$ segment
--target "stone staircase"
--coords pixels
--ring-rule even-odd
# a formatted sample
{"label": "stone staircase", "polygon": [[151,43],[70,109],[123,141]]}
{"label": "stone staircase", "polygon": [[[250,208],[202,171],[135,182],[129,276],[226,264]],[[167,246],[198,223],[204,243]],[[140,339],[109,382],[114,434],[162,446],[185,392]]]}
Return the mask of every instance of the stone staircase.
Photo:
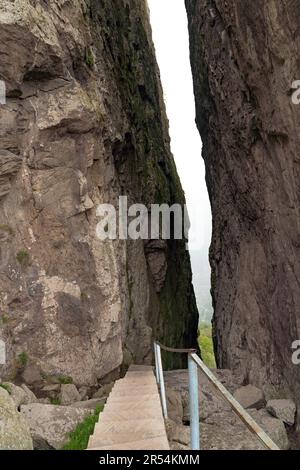
{"label": "stone staircase", "polygon": [[169,450],[169,445],[167,437],[158,388],[152,366],[144,366],[132,365],[124,378],[117,381],[114,386],[109,396],[103,412],[100,414],[99,421],[95,426],[94,433],[89,439],[88,450]]}

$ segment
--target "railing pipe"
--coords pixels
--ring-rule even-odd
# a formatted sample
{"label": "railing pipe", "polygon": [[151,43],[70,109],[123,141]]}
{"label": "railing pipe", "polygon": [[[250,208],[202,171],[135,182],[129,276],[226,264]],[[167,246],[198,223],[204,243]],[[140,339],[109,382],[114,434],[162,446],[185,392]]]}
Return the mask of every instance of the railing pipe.
{"label": "railing pipe", "polygon": [[155,372],[157,384],[159,384],[159,378],[158,361],[158,352],[157,350],[159,346],[158,345],[155,341],[154,344],[154,349],[155,365]]}
{"label": "railing pipe", "polygon": [[190,419],[190,424],[191,446],[191,450],[200,450],[200,429],[199,408],[199,404],[198,373],[197,364],[193,360],[190,354],[188,356],[188,363],[189,385],[189,397]]}
{"label": "railing pipe", "polygon": [[164,418],[166,419],[168,418],[167,409],[166,395],[165,388],[163,373],[162,361],[161,356],[161,349],[160,345],[156,342],[157,362],[157,367],[159,379],[159,383],[161,399],[163,412]]}

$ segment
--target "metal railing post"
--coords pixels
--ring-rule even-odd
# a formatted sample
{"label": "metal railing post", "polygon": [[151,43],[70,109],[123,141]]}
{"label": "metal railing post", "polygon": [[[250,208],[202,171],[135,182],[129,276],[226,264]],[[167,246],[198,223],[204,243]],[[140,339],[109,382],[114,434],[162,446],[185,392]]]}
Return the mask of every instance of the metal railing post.
{"label": "metal railing post", "polygon": [[167,408],[166,397],[165,386],[164,382],[163,371],[161,355],[161,350],[160,345],[156,343],[157,361],[157,365],[159,378],[159,382],[161,398],[163,413],[165,419],[167,419],[168,415],[167,414]]}
{"label": "metal railing post", "polygon": [[191,444],[191,450],[200,450],[200,430],[199,407],[199,402],[198,379],[198,373],[197,364],[193,360],[190,354],[188,356],[188,362],[189,384],[189,393],[190,415],[190,422]]}
{"label": "metal railing post", "polygon": [[156,342],[154,342],[154,349],[155,365],[155,372],[157,384],[159,384],[159,379],[158,362],[158,355],[157,350],[158,346]]}

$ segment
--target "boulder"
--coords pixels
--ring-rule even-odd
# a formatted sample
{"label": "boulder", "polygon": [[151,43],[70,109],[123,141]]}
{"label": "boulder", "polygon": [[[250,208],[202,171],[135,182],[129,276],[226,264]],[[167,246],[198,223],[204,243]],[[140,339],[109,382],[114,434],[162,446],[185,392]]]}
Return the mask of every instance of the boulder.
{"label": "boulder", "polygon": [[15,385],[15,384],[8,382],[3,383],[10,396],[14,402],[17,409],[22,404],[27,404],[27,400],[28,398],[26,392],[20,387]]}
{"label": "boulder", "polygon": [[38,399],[38,403],[43,404],[51,404],[51,399],[48,397],[43,397],[45,398],[40,398]]}
{"label": "boulder", "polygon": [[22,384],[21,386],[22,388],[25,392],[28,398],[27,399],[27,404],[34,403],[38,402],[38,400],[34,393],[28,388],[26,384]]}
{"label": "boulder", "polygon": [[34,364],[28,364],[25,368],[22,374],[22,377],[25,383],[29,385],[33,385],[39,383],[43,380],[41,374],[40,369]]}
{"label": "boulder", "polygon": [[59,392],[60,390],[60,384],[48,384],[50,385],[46,385],[40,390],[43,392],[49,393],[50,392]]}
{"label": "boulder", "polygon": [[48,443],[45,439],[38,435],[34,435],[32,436],[33,444],[33,449],[36,450],[55,450],[55,448]]}
{"label": "boulder", "polygon": [[7,391],[0,387],[0,450],[33,450],[33,445],[29,429],[25,419],[21,413],[17,411],[15,404]]}
{"label": "boulder", "polygon": [[181,393],[171,388],[168,388],[166,392],[167,400],[167,405],[168,415],[170,419],[177,423],[182,424],[183,420],[183,402]]}
{"label": "boulder", "polygon": [[114,385],[114,382],[110,382],[112,383],[106,384],[102,386],[93,394],[92,398],[97,398],[108,397]]}
{"label": "boulder", "polygon": [[263,410],[249,410],[249,412],[253,418],[262,428],[269,436],[278,446],[282,450],[287,450],[290,448],[290,444],[287,433],[286,429],[282,421],[278,419],[271,416],[266,410],[262,409]]}
{"label": "boulder", "polygon": [[77,408],[84,409],[95,410],[95,408],[99,405],[104,405],[106,401],[106,398],[102,398],[98,399],[96,398],[94,399],[86,400],[73,403],[70,405],[69,406]]}
{"label": "boulder", "polygon": [[46,441],[48,444],[56,449],[60,449],[69,439],[69,433],[73,431],[77,425],[83,421],[91,412],[90,410],[77,408],[68,406],[46,405],[38,403],[21,406],[21,412],[28,422],[32,436],[38,436]]}
{"label": "boulder", "polygon": [[176,422],[169,418],[166,421],[166,428],[168,439],[172,448],[177,447],[177,445],[184,446],[188,449],[189,449],[190,445],[190,428],[189,426],[185,426]]}
{"label": "boulder", "polygon": [[236,390],[233,395],[236,400],[246,409],[252,408],[259,409],[263,408],[265,404],[265,400],[263,391],[256,387],[252,385],[248,385],[241,387]]}
{"label": "boulder", "polygon": [[[199,374],[199,406],[200,420],[204,420],[209,416],[217,412],[221,412],[230,411],[230,407],[216,392],[204,374]],[[186,369],[184,370],[165,371],[165,382],[167,393],[170,390],[180,393],[183,407],[183,423],[188,424],[190,420],[189,411],[189,392],[188,373]],[[213,370],[214,373],[225,387],[232,392],[241,386],[242,381],[241,377],[228,370],[223,370]],[[169,416],[176,422],[180,423],[179,418],[182,415],[180,411],[177,417],[173,414],[174,409],[180,410],[180,409],[180,405],[175,406],[170,402],[170,408],[172,411],[172,415]]]}
{"label": "boulder", "polygon": [[[212,415],[218,413],[230,411],[231,409],[230,405],[218,394],[215,391],[210,385],[204,384],[199,388],[199,411],[200,421],[206,420]],[[189,399],[189,391],[182,392],[184,416],[183,414],[183,422],[188,424],[190,420]]]}
{"label": "boulder", "polygon": [[37,399],[33,393],[28,389],[21,387],[9,382],[5,382],[4,385],[7,386],[7,387],[9,394],[13,400],[17,408],[24,404],[28,404],[37,401]]}
{"label": "boulder", "polygon": [[60,401],[62,405],[68,405],[81,400],[80,395],[75,385],[73,384],[62,384],[61,386],[60,397]]}
{"label": "boulder", "polygon": [[88,400],[89,398],[88,394],[89,392],[89,387],[85,386],[81,386],[78,390],[80,397],[81,400]]}
{"label": "boulder", "polygon": [[296,409],[296,405],[292,400],[286,399],[274,399],[268,401],[266,408],[269,413],[273,416],[279,419],[289,426],[293,426],[295,422]]}
{"label": "boulder", "polygon": [[264,447],[237,417],[231,412],[224,412],[222,413],[217,413],[201,424],[200,430],[201,434],[201,445],[203,450],[264,450]]}

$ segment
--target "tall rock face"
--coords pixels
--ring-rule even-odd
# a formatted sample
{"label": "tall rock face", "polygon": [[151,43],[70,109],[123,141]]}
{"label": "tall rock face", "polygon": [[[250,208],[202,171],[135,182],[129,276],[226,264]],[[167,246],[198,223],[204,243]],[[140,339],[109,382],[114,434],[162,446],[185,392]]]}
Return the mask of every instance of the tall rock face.
{"label": "tall rock face", "polygon": [[300,243],[299,206],[300,198],[300,133],[300,107],[292,103],[292,83],[300,77],[299,51],[300,47],[299,2],[274,0],[257,2],[249,0],[186,0],[190,35],[191,60],[196,101],[197,124],[203,140],[203,150],[213,217],[213,232],[210,256],[212,271],[212,290],[214,309],[214,334],[217,362],[220,367],[239,370],[245,379],[262,386],[271,394],[280,391],[300,398],[300,367],[292,363],[292,342],[300,338]]}
{"label": "tall rock face", "polygon": [[[155,337],[172,346],[195,346],[197,333],[197,312],[191,280],[190,260],[183,241],[101,240],[96,237],[97,207],[102,203],[110,203],[117,207],[120,194],[128,196],[128,205],[134,202],[142,203],[149,207],[151,203],[184,203],[184,197],[169,146],[168,125],[165,113],[159,76],[152,42],[146,3],[140,0],[75,0],[71,2],[66,0],[2,0],[0,7],[0,79],[6,82],[7,101],[0,110],[0,337],[6,343],[7,363],[1,370],[2,375],[11,376],[22,374],[31,381],[38,380],[39,375],[69,375],[78,384],[92,385],[132,361],[149,363],[152,359],[152,341]],[[169,365],[181,366],[178,359]]]}

